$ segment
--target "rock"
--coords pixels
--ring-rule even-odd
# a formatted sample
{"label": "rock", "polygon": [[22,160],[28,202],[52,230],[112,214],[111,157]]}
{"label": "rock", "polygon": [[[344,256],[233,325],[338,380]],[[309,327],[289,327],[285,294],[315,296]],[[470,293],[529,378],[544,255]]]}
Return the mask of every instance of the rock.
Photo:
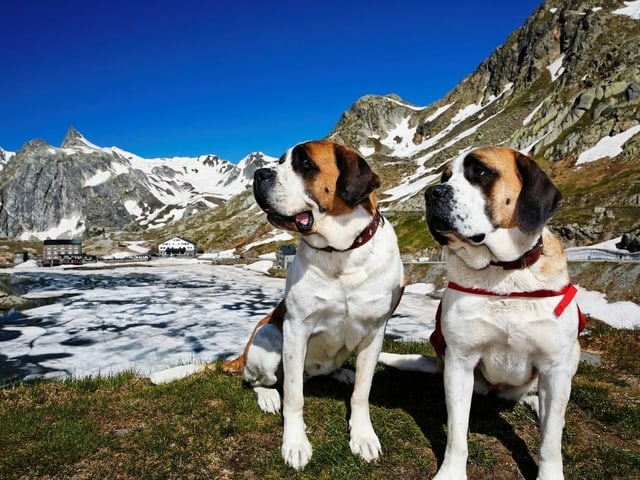
{"label": "rock", "polygon": [[621,237],[621,241],[616,244],[616,248],[624,250],[627,250],[632,253],[639,252],[640,250],[640,232],[633,233],[626,233]]}

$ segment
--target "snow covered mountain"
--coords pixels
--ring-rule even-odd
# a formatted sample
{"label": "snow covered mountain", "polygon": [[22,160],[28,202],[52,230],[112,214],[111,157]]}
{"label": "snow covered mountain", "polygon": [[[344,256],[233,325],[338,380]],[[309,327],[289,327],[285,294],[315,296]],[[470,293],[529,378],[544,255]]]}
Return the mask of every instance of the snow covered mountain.
{"label": "snow covered mountain", "polygon": [[253,171],[272,159],[259,153],[252,154],[235,165],[214,155],[204,155],[194,158],[184,157],[145,159],[115,147],[104,148],[95,145],[71,127],[59,149],[39,140],[32,140],[8,160],[0,175],[0,235],[25,239],[72,238],[87,232],[106,228],[153,229],[172,223],[196,212],[222,204],[247,188],[251,181]]}
{"label": "snow covered mountain", "polygon": [[[442,99],[423,107],[409,104],[397,95],[380,96],[366,95],[356,101],[326,136],[358,150],[381,176],[380,205],[396,228],[402,251],[418,254],[436,245],[424,229],[422,192],[426,186],[438,181],[444,164],[474,147],[499,144],[510,146],[531,155],[550,174],[565,196],[565,207],[552,218],[552,227],[567,246],[594,244],[630,233],[640,237],[640,0],[547,0],[494,52]],[[249,186],[255,169],[274,159],[255,152],[236,166],[211,154],[193,158],[145,159],[119,149],[94,146],[72,128],[59,149],[35,139],[14,155],[3,154],[8,163],[0,173],[0,235],[10,237],[65,238],[112,228],[154,231],[159,238],[177,234],[187,236],[205,250],[237,249],[281,239],[254,203]]]}
{"label": "snow covered mountain", "polygon": [[11,152],[5,151],[1,146],[0,149],[0,170],[4,167],[11,157],[15,155],[15,152]]}
{"label": "snow covered mountain", "polygon": [[531,155],[548,171],[565,195],[565,207],[553,218],[554,226],[567,245],[595,243],[613,238],[625,232],[640,230],[640,1],[547,0],[479,66],[443,98],[425,107],[412,106],[396,95],[361,97],[340,119],[329,136],[356,149],[370,161],[383,179],[382,208],[398,213],[423,210],[423,188],[438,180],[444,164],[475,147],[498,144],[509,146]]}

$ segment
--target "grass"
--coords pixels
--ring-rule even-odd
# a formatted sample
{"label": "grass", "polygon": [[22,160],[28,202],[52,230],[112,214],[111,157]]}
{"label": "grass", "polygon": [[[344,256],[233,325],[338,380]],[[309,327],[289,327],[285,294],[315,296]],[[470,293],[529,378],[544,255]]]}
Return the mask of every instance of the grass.
{"label": "grass", "polygon": [[[414,479],[432,477],[442,459],[446,438],[446,417],[441,376],[402,372],[379,366],[370,395],[372,420],[383,446],[383,457],[370,465],[350,453],[347,423],[351,388],[327,378],[312,379],[305,384],[305,419],[314,452],[311,462],[301,473],[284,466],[280,454],[282,416],[261,414],[253,392],[244,386],[238,377],[215,372],[197,375],[163,386],[154,386],[131,371],[115,376],[56,382],[15,383],[0,390],[0,473],[1,479],[281,479]],[[582,364],[574,381],[572,399],[567,412],[563,449],[567,479],[639,479],[640,475],[640,362],[637,353],[640,343],[640,330],[620,332],[590,319],[589,332],[582,340],[585,349],[602,352],[602,367]],[[513,406],[490,397],[474,397],[470,421],[468,474],[470,479],[535,479],[539,431],[536,417],[522,405]],[[428,343],[399,343],[388,340],[385,351],[433,354]]]}
{"label": "grass", "polygon": [[398,238],[398,244],[401,252],[414,252],[423,250],[427,248],[434,248],[438,246],[432,236],[424,233],[426,226],[423,211],[412,212],[390,212],[385,214],[393,226]]}

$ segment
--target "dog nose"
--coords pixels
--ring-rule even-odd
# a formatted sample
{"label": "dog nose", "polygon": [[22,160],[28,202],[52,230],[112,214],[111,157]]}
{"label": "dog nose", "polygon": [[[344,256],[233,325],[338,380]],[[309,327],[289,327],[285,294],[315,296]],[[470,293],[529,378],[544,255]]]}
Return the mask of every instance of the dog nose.
{"label": "dog nose", "polygon": [[452,195],[452,189],[447,185],[438,184],[440,185],[431,186],[424,191],[425,199],[428,201],[447,200],[451,199]]}
{"label": "dog nose", "polygon": [[275,177],[275,171],[271,169],[267,168],[261,168],[257,170],[256,170],[254,174],[254,181],[257,182],[262,182],[266,181],[271,180]]}

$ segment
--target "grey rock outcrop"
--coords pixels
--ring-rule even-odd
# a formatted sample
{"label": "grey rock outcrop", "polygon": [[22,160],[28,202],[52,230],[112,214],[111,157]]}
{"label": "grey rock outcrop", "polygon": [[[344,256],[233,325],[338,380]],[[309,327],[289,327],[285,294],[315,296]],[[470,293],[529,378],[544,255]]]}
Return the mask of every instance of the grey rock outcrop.
{"label": "grey rock outcrop", "polygon": [[0,174],[0,236],[28,238],[32,236],[56,238],[71,238],[80,236],[86,231],[108,228],[129,229],[142,229],[173,222],[199,211],[224,203],[229,197],[244,190],[247,184],[243,171],[236,166],[214,155],[207,155],[191,159],[143,160],[116,148],[101,148],[91,143],[73,127],[68,131],[60,148],[56,148],[39,139],[30,141],[12,157]]}

